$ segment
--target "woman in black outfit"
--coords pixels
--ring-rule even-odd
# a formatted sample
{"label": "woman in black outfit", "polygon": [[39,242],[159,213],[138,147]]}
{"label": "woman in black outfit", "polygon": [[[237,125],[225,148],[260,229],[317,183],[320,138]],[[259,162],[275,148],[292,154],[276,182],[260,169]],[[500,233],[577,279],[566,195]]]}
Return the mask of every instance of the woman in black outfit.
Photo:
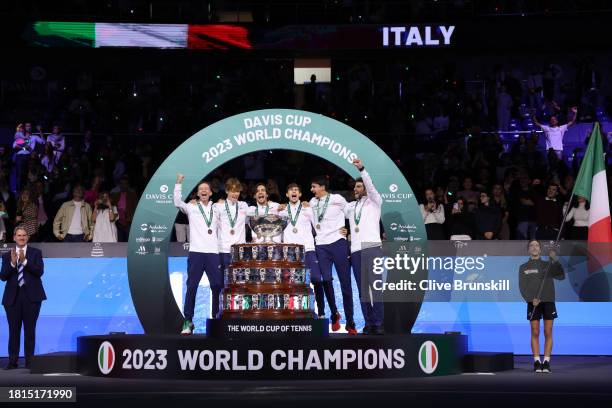
{"label": "woman in black outfit", "polygon": [[478,237],[478,239],[490,240],[498,238],[498,234],[501,227],[502,218],[500,209],[498,207],[490,205],[490,196],[488,192],[482,191],[479,196],[479,200],[480,204],[475,214]]}

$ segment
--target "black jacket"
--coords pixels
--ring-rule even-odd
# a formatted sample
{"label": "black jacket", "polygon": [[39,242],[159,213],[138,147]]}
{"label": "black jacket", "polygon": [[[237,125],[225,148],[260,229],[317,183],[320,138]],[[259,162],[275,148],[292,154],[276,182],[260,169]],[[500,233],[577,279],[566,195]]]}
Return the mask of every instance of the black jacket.
{"label": "black jacket", "polygon": [[[46,299],[46,295],[42,283],[41,277],[44,272],[44,266],[42,252],[38,249],[28,245],[26,253],[27,263],[24,268],[24,279],[25,283],[22,288],[31,302],[39,302]],[[7,282],[3,293],[2,304],[8,306],[12,305],[17,294],[18,286],[18,272],[16,267],[11,266],[11,254],[9,252],[2,254],[2,266],[0,270],[0,280]]]}
{"label": "black jacket", "polygon": [[[555,302],[555,291],[553,279],[562,280],[565,278],[564,270],[558,261],[545,261],[541,259],[534,260],[530,258],[526,263],[522,264],[519,269],[519,287],[522,295],[526,302],[531,302],[536,298],[545,274],[546,278],[540,297],[541,302]],[[546,275],[546,271],[550,263],[550,267]]]}
{"label": "black jacket", "polygon": [[477,238],[475,233],[476,229],[474,214],[473,214],[466,211],[450,215],[449,226],[449,235],[469,235],[473,239]]}
{"label": "black jacket", "polygon": [[497,207],[489,205],[490,206],[480,206],[477,210],[475,215],[476,219],[476,224],[478,232],[479,238],[483,237],[485,232],[493,232],[495,238],[497,236],[501,226],[502,217],[500,209]]}

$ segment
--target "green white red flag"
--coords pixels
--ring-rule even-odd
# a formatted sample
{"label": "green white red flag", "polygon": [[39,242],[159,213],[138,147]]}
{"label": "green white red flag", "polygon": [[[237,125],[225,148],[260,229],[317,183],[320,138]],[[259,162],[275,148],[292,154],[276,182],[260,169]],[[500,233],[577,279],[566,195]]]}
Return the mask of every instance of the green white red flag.
{"label": "green white red flag", "polygon": [[604,270],[612,261],[612,231],[605,160],[600,124],[596,122],[593,127],[588,146],[577,177],[573,193],[577,196],[581,196],[590,201],[588,240],[588,272],[592,273]]}
{"label": "green white red flag", "polygon": [[610,210],[604,153],[600,128],[599,124],[597,121],[593,128],[587,149],[578,174],[574,189],[574,195],[586,198],[590,203],[588,241],[590,243],[608,243],[612,242],[612,232]]}

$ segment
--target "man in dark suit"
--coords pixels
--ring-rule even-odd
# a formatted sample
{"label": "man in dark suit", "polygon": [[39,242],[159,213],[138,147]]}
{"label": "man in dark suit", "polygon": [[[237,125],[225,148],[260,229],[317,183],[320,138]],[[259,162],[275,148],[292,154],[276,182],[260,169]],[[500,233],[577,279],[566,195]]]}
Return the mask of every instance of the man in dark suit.
{"label": "man in dark suit", "polygon": [[35,344],[35,329],[41,306],[41,302],[46,299],[41,279],[44,272],[42,253],[39,249],[27,246],[29,237],[25,228],[17,227],[14,232],[14,240],[17,247],[2,255],[2,266],[0,272],[0,279],[6,283],[2,301],[7,317],[9,329],[9,339],[8,346],[9,362],[5,369],[16,369],[20,346],[20,339],[22,324],[24,329],[24,345],[25,367],[30,369],[31,359],[34,354]]}

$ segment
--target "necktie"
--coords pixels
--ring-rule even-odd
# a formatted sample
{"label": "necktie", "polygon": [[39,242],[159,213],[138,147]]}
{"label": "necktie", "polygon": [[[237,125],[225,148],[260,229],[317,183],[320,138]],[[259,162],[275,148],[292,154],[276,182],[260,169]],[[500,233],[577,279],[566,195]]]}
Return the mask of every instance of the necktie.
{"label": "necktie", "polygon": [[19,259],[23,253],[23,249],[22,248],[19,252],[18,265],[17,270],[18,268],[18,283],[19,287],[23,286],[25,284],[24,277],[24,266]]}

